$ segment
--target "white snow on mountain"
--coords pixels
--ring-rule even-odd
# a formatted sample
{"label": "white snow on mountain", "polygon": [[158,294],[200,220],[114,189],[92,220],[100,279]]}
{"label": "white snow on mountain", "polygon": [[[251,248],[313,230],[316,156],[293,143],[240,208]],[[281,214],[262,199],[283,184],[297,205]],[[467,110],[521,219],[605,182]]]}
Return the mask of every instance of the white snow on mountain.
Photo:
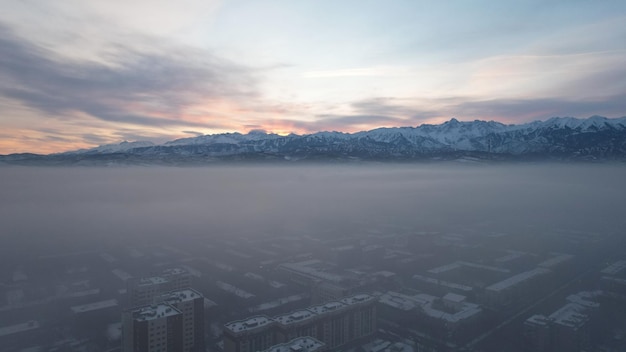
{"label": "white snow on mountain", "polygon": [[570,117],[555,117],[548,120],[543,123],[543,127],[579,129],[582,131],[587,131],[591,129],[600,129],[608,127],[617,128],[621,129],[626,128],[626,117],[615,119],[610,119],[600,116],[593,116],[586,119],[581,119]]}
{"label": "white snow on mountain", "polygon": [[156,145],[149,141],[136,141],[132,142],[124,141],[118,144],[109,144],[89,149],[83,149],[73,152],[68,152],[71,153],[102,154],[113,153],[125,152],[135,148],[150,147]]}
{"label": "white snow on mountain", "polygon": [[[178,139],[160,145],[165,147],[182,146],[224,146],[222,153],[233,153],[245,147],[247,152],[272,151],[288,142],[309,144],[319,149],[326,145],[343,145],[349,143],[380,143],[400,146],[412,146],[424,151],[446,148],[454,150],[506,152],[521,153],[540,149],[546,142],[545,138],[536,135],[537,131],[547,131],[568,129],[577,133],[594,132],[606,129],[626,130],[626,117],[614,119],[598,116],[593,116],[584,120],[571,117],[554,117],[544,121],[538,121],[522,124],[505,124],[494,121],[459,121],[455,118],[438,125],[425,124],[417,127],[404,127],[382,128],[354,133],[332,132],[325,131],[304,135],[291,134],[287,136],[268,134],[263,131],[253,131],[247,134],[235,133],[227,133]],[[123,152],[138,148],[157,146],[150,142],[125,142],[113,144],[68,153],[78,153],[101,154]],[[499,139],[500,144],[492,149],[490,139]]]}
{"label": "white snow on mountain", "polygon": [[257,131],[253,131],[247,134],[236,133],[228,133],[212,135],[204,135],[202,136],[179,139],[165,143],[164,145],[170,146],[191,145],[216,144],[218,143],[231,144],[237,144],[241,142],[281,138],[281,136],[276,134],[269,134]]}

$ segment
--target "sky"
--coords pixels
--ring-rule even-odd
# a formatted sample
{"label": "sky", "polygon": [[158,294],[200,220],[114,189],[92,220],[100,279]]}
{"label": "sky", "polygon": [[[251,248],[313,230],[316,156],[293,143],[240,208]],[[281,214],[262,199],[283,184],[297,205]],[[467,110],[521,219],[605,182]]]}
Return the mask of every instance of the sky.
{"label": "sky", "polygon": [[587,117],[593,115],[621,117],[626,115],[626,1],[484,1],[254,0],[123,0],[0,0],[0,155],[21,152],[52,153],[126,141],[148,140],[157,143],[196,135],[257,130],[281,134],[326,131],[353,132],[375,128],[440,123],[454,117],[460,120],[494,120],[506,123],[523,123],[558,116]]}

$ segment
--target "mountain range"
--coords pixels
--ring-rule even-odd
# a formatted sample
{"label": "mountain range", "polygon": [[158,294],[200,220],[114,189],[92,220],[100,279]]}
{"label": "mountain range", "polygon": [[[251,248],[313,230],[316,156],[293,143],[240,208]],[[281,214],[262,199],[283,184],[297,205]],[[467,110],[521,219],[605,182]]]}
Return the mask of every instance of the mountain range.
{"label": "mountain range", "polygon": [[93,148],[48,155],[27,154],[15,154],[0,156],[0,163],[10,164],[75,165],[139,164],[202,164],[221,161],[380,161],[477,160],[615,160],[626,161],[626,117],[611,119],[599,116],[593,116],[586,119],[559,117],[522,124],[505,124],[493,121],[460,121],[453,119],[438,125],[423,124],[417,127],[380,128],[356,133],[324,132],[302,135],[291,134],[286,136],[255,131],[246,134],[234,133],[215,134],[175,140],[161,144],[154,144],[150,142],[125,142]]}

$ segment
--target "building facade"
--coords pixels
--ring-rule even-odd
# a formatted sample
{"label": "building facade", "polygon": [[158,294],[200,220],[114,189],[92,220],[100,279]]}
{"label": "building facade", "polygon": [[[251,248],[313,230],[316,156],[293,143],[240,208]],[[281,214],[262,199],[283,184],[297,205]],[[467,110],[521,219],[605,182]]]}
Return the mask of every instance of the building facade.
{"label": "building facade", "polygon": [[157,304],[136,308],[131,311],[124,312],[123,319],[123,338],[122,347],[124,352],[158,352],[179,351],[183,351],[183,314],[177,309],[167,304]]}
{"label": "building facade", "polygon": [[328,349],[333,349],[372,335],[376,332],[376,300],[373,296],[365,294],[358,294],[340,300],[310,307],[305,309],[274,317],[258,316],[240,321],[236,321],[225,324],[224,335],[224,352],[253,352],[267,349],[271,346],[289,341],[299,337],[309,336],[323,342]]}
{"label": "building facade", "polygon": [[182,314],[183,326],[182,324],[183,336],[183,352],[200,352],[204,351],[204,297],[198,292],[192,289],[185,289],[183,290],[173,291],[161,296],[158,300],[179,310]]}
{"label": "building facade", "polygon": [[200,352],[205,350],[204,337],[204,296],[192,289],[184,289],[164,293],[154,299],[155,304],[131,308],[122,313],[122,347],[124,352],[136,352],[140,351],[155,352]]}

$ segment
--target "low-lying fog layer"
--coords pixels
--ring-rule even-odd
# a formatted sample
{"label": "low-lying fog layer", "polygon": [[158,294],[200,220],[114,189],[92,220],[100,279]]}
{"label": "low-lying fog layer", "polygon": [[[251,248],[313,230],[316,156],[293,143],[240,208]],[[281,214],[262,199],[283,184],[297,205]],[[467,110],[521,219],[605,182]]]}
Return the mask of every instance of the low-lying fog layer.
{"label": "low-lying fog layer", "polygon": [[304,232],[313,234],[331,229],[353,234],[389,224],[406,226],[408,231],[436,231],[467,228],[523,233],[539,229],[610,230],[623,228],[626,211],[626,167],[599,165],[501,165],[497,166],[407,165],[370,164],[354,166],[224,166],[197,168],[132,167],[128,168],[1,168],[0,201],[1,237],[4,251],[11,251],[13,246],[48,245],[62,246],[93,241],[121,242],[148,241],[156,237],[205,236],[209,241],[212,236],[227,235],[236,240],[237,234],[286,235]]}

